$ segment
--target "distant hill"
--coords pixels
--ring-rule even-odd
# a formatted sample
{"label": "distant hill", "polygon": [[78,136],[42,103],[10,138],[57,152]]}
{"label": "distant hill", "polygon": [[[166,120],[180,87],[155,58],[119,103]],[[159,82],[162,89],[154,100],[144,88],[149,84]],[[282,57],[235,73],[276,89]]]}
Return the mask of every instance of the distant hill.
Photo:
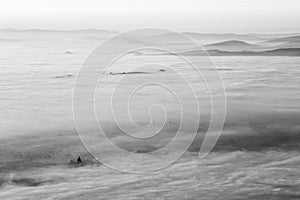
{"label": "distant hill", "polygon": [[267,39],[272,39],[286,37],[290,37],[300,35],[300,33],[249,33],[248,35],[256,36],[259,37]]}
{"label": "distant hill", "polygon": [[292,42],[300,42],[300,36],[293,36],[289,37],[285,37],[273,39],[267,41],[265,42],[272,43],[277,43]]}
{"label": "distant hill", "polygon": [[89,36],[81,38],[87,40],[92,40],[99,41],[107,39],[107,37],[102,37],[92,36]]}
{"label": "distant hill", "polygon": [[99,33],[97,32],[105,33],[114,34],[112,33],[116,33],[118,32],[102,29],[79,29],[81,30],[77,30],[74,32],[78,32],[93,33]]}
{"label": "distant hill", "polygon": [[[171,44],[178,45],[182,44],[185,45],[190,44],[194,44],[194,42],[195,41],[202,45],[205,44],[212,43],[221,42],[229,40],[238,40],[248,42],[259,42],[264,41],[267,39],[254,36],[247,35],[241,34],[236,34],[230,33],[226,34],[210,33],[203,33],[187,32],[183,32],[182,35],[179,33],[167,32],[169,33],[165,33],[153,35],[148,35],[144,37],[142,39],[151,43],[166,44]],[[194,40],[189,42],[189,38],[187,40],[186,36],[189,37]]]}
{"label": "distant hill", "polygon": [[0,29],[1,32],[50,32],[54,33],[56,32],[60,33],[67,32],[65,33],[71,32],[76,33],[116,33],[116,32],[108,30],[100,29],[88,29],[70,30],[57,30],[39,29],[27,29],[21,30],[13,28],[7,28],[3,29]]}
{"label": "distant hill", "polygon": [[187,35],[196,40],[211,41],[219,42],[227,40],[233,40],[252,41],[261,41],[265,40],[265,38],[257,36],[245,34],[226,33],[222,34],[216,33],[204,33],[186,32],[182,32],[186,35]]}
{"label": "distant hill", "polygon": [[222,42],[205,45],[205,48],[210,50],[214,49],[228,51],[240,51],[251,50],[258,49],[259,47],[259,46],[254,44],[250,44],[246,42],[237,40],[230,40],[228,41],[224,41]]}
{"label": "distant hill", "polygon": [[[213,50],[203,51],[205,50],[200,50],[188,51],[180,53],[181,55],[186,56],[208,56],[206,55],[213,56],[300,56],[300,48],[284,48],[282,49],[278,49],[262,51],[227,51]],[[174,55],[171,53],[165,53],[162,55]]]}
{"label": "distant hill", "polygon": [[0,31],[9,32],[17,32],[20,30],[13,28],[3,28],[5,29],[0,29]]}
{"label": "distant hill", "polygon": [[267,46],[275,48],[300,48],[300,36],[293,36],[289,37],[284,37],[268,40],[261,43],[259,44],[262,45]]}
{"label": "distant hill", "polygon": [[0,42],[15,42],[20,40],[17,39],[10,39],[4,38],[0,38]]}
{"label": "distant hill", "polygon": [[221,51],[207,52],[212,56],[300,56],[300,48],[285,48],[281,49],[277,49],[264,51],[245,51],[231,52]]}

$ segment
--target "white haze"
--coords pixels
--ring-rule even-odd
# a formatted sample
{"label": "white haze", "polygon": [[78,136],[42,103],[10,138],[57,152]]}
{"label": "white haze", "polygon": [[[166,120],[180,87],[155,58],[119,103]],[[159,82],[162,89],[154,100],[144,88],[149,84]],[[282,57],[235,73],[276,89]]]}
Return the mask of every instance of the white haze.
{"label": "white haze", "polygon": [[171,1],[159,0],[148,1],[130,0],[125,1],[119,0],[103,1],[89,0],[83,1],[75,0],[69,1],[51,0],[32,0],[22,1],[12,0],[2,2],[0,9],[0,28],[12,27],[23,29],[31,28],[52,29],[71,29],[94,28],[102,28],[111,29],[119,31],[144,27],[156,27],[173,29],[181,31],[184,30],[207,32],[300,32],[300,27],[296,21],[300,16],[299,7],[299,1],[293,0],[286,1],[274,0],[261,1],[257,0],[250,1],[232,0],[224,1],[220,0],[204,1],[191,0],[187,2],[180,0]]}

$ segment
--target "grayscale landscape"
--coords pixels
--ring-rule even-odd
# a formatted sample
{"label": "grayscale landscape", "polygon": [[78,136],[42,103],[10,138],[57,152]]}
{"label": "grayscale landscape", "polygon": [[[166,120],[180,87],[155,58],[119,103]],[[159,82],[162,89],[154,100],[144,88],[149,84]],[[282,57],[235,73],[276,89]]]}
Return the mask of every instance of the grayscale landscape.
{"label": "grayscale landscape", "polygon": [[[178,49],[177,53],[153,49],[136,49],[117,60],[108,71],[102,71],[102,81],[94,91],[95,113],[107,138],[123,150],[134,153],[137,157],[114,153],[104,140],[97,140],[99,127],[86,115],[74,115],[74,90],[81,68],[92,53],[103,43],[113,37],[117,37],[123,31],[95,26],[91,28],[66,29],[49,27],[31,28],[15,28],[19,25],[6,26],[1,19],[0,42],[0,109],[0,199],[6,200],[35,199],[216,199],[252,199],[300,199],[300,29],[289,29],[288,31],[272,30],[267,32],[255,27],[252,31],[214,31],[211,24],[208,31],[186,28],[169,31],[163,28],[160,34],[131,35],[118,40],[107,54],[100,52],[103,59],[128,46],[162,46],[172,49]],[[193,134],[192,121],[196,118],[193,97],[187,91],[181,80],[176,78],[178,73],[183,75],[196,92],[196,98],[200,105],[201,119],[197,128],[195,137],[182,156],[163,169],[148,173],[128,173],[113,169],[110,165],[134,171],[136,166],[131,163],[135,161],[143,166],[159,167],[153,152],[162,148],[174,138],[180,126],[182,117],[186,120],[182,127],[183,134],[176,138],[175,152]],[[211,96],[215,97],[214,109],[218,110],[226,96],[226,116],[220,137],[210,153],[204,158],[199,158],[199,152],[209,127],[212,114]],[[178,89],[184,95],[180,103],[187,105],[182,114],[175,98],[163,88],[155,86],[145,87],[135,94],[134,103],[129,105],[132,116],[136,124],[125,117],[124,102],[129,101],[126,94],[134,89],[136,84],[146,80],[163,81],[170,87]],[[217,84],[209,91],[196,73],[181,57],[198,62],[199,69],[206,79],[214,83],[215,74],[220,74],[225,91]],[[97,158],[84,142],[84,137],[98,142],[96,147],[104,156],[103,160]],[[160,109],[147,110],[158,103],[166,109],[167,118]],[[164,120],[163,127],[158,134],[148,139],[143,139],[160,127]],[[83,122],[82,129],[84,134],[79,133],[74,117]],[[162,158],[172,157],[173,151],[159,152]],[[118,95],[111,100],[113,88],[119,86]],[[112,106],[116,111],[118,122],[111,114]],[[88,77],[86,84],[77,86],[88,90],[89,84]],[[205,58],[212,62],[214,67],[208,67]],[[141,125],[143,129],[134,129],[135,124]],[[94,71],[90,70],[86,77],[93,76]],[[124,134],[123,128],[130,131],[131,135]],[[125,78],[124,82],[118,83],[119,78]],[[137,66],[133,70],[129,70],[129,66]],[[93,67],[100,67],[97,62]],[[138,141],[133,137],[142,138]],[[135,28],[145,28],[136,25]]]}

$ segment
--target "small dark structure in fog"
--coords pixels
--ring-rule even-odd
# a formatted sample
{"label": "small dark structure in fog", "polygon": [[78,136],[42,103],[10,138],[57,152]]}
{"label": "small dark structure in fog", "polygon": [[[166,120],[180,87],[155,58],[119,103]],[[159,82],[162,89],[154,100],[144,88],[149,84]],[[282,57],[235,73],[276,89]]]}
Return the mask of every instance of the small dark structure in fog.
{"label": "small dark structure in fog", "polygon": [[80,155],[77,159],[77,163],[79,164],[83,162],[82,161]]}
{"label": "small dark structure in fog", "polygon": [[78,156],[73,159],[69,161],[69,166],[74,167],[81,167],[87,165],[101,165],[102,163],[91,157],[86,157],[86,155],[83,159],[81,156]]}
{"label": "small dark structure in fog", "polygon": [[70,159],[69,165],[76,166],[83,166],[84,164],[84,162],[80,156],[78,156],[78,157],[71,160]]}

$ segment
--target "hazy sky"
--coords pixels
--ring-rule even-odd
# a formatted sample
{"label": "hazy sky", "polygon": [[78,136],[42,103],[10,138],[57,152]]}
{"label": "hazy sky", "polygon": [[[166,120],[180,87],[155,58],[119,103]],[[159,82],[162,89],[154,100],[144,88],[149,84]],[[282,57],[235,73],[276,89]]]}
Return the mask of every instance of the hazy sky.
{"label": "hazy sky", "polygon": [[21,0],[8,0],[1,2],[0,11],[0,28],[12,27],[22,29],[32,28],[53,29],[68,29],[99,28],[110,29],[119,31],[147,27],[156,27],[172,29],[180,31],[221,32],[238,32],[242,33],[251,32],[300,32],[300,0],[201,0],[151,0],[147,1],[143,0],[110,0],[106,1],[96,0]]}

